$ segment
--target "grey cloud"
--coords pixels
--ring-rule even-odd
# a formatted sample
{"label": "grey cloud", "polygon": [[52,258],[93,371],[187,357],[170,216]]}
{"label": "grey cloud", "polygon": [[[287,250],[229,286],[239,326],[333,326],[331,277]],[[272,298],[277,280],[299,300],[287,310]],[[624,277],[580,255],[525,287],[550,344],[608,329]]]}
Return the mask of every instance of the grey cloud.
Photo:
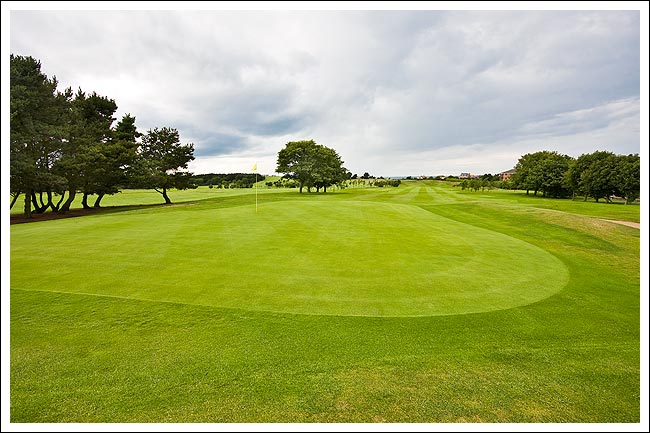
{"label": "grey cloud", "polygon": [[591,108],[556,114],[547,119],[543,119],[523,125],[519,130],[522,136],[551,137],[555,135],[568,135],[588,131],[603,129],[616,122],[624,121],[627,119],[633,119],[639,121],[639,112],[640,102],[638,98],[632,98],[613,102]]}
{"label": "grey cloud", "polygon": [[204,135],[197,134],[194,138],[198,144],[195,144],[195,157],[200,158],[200,157],[209,156],[229,155],[239,151],[243,148],[247,147],[248,144],[246,139],[239,136],[214,132],[203,134]]}
{"label": "grey cloud", "polygon": [[[471,165],[471,155],[481,149],[483,157],[493,148],[516,159],[518,150],[510,144],[538,138],[548,143],[573,143],[596,129],[604,137],[611,133],[611,151],[639,146],[638,129],[620,127],[621,122],[635,125],[640,89],[640,19],[637,11],[445,11],[251,12],[205,11],[148,12],[12,11],[11,51],[40,58],[48,75],[56,74],[63,84],[113,97],[122,111],[135,115],[141,127],[170,126],[179,128],[182,136],[195,141],[197,157],[244,154],[278,147],[291,138],[313,138],[337,148],[349,165],[362,167],[372,154],[383,154],[362,171],[400,170],[381,160],[404,161],[415,157],[425,173],[434,152],[460,151]],[[492,170],[499,170],[504,163],[500,158]],[[414,170],[412,163],[403,163],[404,169]]]}

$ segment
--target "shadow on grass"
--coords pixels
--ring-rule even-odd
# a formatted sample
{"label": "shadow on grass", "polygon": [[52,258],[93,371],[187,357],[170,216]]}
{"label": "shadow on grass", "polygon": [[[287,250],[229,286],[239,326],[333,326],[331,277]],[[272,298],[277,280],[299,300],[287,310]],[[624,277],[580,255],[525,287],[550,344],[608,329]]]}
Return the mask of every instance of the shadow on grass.
{"label": "shadow on grass", "polygon": [[[250,194],[245,195],[239,195],[219,197],[213,197],[196,200],[185,201],[168,204],[163,203],[110,206],[95,208],[76,208],[66,212],[56,212],[48,211],[39,214],[33,213],[31,218],[27,218],[22,214],[14,214],[10,216],[10,225],[80,217],[91,215],[99,215],[123,212],[128,211],[158,209],[197,205],[207,205],[216,208],[224,208],[249,205],[254,205],[254,195]],[[264,194],[259,196],[259,204],[262,205],[266,203],[284,201],[289,199],[302,200],[308,200],[310,197],[326,195],[332,197],[342,195],[341,192],[319,193],[306,193],[300,194],[295,190],[270,194]]]}
{"label": "shadow on grass", "polygon": [[24,214],[14,214],[10,216],[10,225],[16,224],[29,223],[87,216],[88,215],[96,215],[114,213],[142,209],[147,209],[165,206],[172,206],[163,204],[131,205],[111,206],[96,208],[87,208],[73,209],[66,212],[59,212],[47,211],[43,213],[33,213],[31,218],[27,218]]}

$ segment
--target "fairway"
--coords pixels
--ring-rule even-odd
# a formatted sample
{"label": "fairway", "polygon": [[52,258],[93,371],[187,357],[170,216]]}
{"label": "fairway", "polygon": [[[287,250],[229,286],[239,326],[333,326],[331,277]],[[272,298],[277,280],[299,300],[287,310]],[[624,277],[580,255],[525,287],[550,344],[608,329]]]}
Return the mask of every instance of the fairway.
{"label": "fairway", "polygon": [[[547,297],[560,290],[568,280],[568,272],[560,261],[541,249],[517,239],[438,216],[414,206],[356,201],[339,203],[280,201],[264,205],[258,214],[251,205],[217,209],[204,206],[189,210],[177,206],[164,213],[158,211],[111,215],[100,219],[64,220],[50,223],[50,235],[77,234],[64,244],[49,243],[36,254],[16,266],[36,267],[45,260],[51,264],[39,274],[42,281],[57,281],[47,286],[50,290],[150,300],[306,314],[381,316],[417,316],[482,312],[524,305]],[[11,238],[15,253],[27,256],[28,241],[41,226],[33,224]],[[32,276],[15,269],[13,287],[29,289],[33,283]],[[79,263],[93,263],[92,275],[74,272]]]}
{"label": "fairway", "polygon": [[[295,190],[260,190],[258,212],[251,190],[200,190],[182,192],[183,199],[171,206],[125,207],[87,216],[11,226],[11,421],[16,422],[636,422],[639,418],[639,230],[603,221],[609,219],[639,221],[639,207],[542,199],[511,191],[464,192],[445,182],[412,182],[393,188],[355,188],[321,194],[300,194]],[[133,199],[127,192],[105,201]]]}

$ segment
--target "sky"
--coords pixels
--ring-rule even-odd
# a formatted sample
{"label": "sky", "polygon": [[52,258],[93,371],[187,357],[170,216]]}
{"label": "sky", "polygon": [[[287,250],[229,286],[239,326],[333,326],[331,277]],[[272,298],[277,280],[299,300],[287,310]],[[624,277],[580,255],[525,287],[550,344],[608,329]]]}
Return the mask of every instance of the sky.
{"label": "sky", "polygon": [[14,10],[10,11],[10,52],[40,59],[44,73],[58,78],[60,89],[70,86],[114,99],[118,105],[117,118],[129,112],[142,132],[162,126],[178,128],[182,143],[194,143],[196,159],[189,166],[194,173],[249,172],[256,162],[260,173],[273,174],[278,152],[288,141],[312,140],[337,150],[352,173],[386,176],[498,173],[512,168],[522,154],[549,149],[575,157],[601,149],[621,154],[640,153],[640,11],[470,11],[396,10],[374,11],[333,10],[329,11],[237,11],[215,10],[134,11]]}

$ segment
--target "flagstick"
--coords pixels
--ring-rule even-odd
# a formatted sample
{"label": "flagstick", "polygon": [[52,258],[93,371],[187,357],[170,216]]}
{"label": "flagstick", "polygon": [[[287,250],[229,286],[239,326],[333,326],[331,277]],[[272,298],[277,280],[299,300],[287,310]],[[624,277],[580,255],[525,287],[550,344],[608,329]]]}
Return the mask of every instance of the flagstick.
{"label": "flagstick", "polygon": [[255,195],[256,203],[255,201],[256,207],[256,214],[258,210],[258,205],[257,188],[257,169],[255,172],[256,176],[255,189]]}

